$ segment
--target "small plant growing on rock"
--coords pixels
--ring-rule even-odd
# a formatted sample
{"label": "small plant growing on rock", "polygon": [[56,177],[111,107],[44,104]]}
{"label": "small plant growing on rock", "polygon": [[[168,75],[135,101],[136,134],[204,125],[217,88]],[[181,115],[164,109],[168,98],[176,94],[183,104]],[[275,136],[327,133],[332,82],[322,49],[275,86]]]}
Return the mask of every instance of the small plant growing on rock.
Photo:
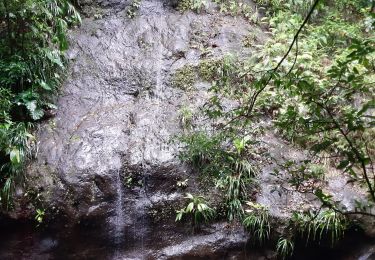
{"label": "small plant growing on rock", "polygon": [[189,10],[197,12],[201,12],[207,4],[207,1],[205,0],[183,0],[179,2],[177,9],[182,12],[188,11]]}
{"label": "small plant growing on rock", "polygon": [[141,0],[133,0],[133,1],[128,10],[127,9],[127,14],[128,18],[132,19],[133,18],[136,16],[139,9],[140,8]]}
{"label": "small plant growing on rock", "polygon": [[179,69],[178,68],[172,77],[172,82],[171,82],[174,87],[184,90],[191,90],[193,87],[197,77],[196,78],[196,73],[194,67],[190,65],[185,65],[185,66]]}
{"label": "small plant growing on rock", "polygon": [[248,48],[253,47],[256,41],[256,35],[254,33],[250,33],[244,37],[242,41],[243,46],[246,48]]}
{"label": "small plant growing on rock", "polygon": [[247,19],[249,19],[253,13],[254,12],[252,7],[244,1],[238,0],[233,0],[229,1],[225,0],[216,0],[212,1],[215,2],[218,6],[221,13],[230,14],[228,15],[235,16],[242,16]]}
{"label": "small plant growing on rock", "polygon": [[189,193],[187,193],[185,198],[188,199],[188,205],[185,207],[181,209],[176,211],[177,212],[176,221],[180,221],[182,220],[184,216],[189,216],[191,217],[192,225],[194,229],[199,229],[202,222],[207,222],[215,218],[215,210],[209,207],[204,197],[200,196],[195,196]]}
{"label": "small plant growing on rock", "polygon": [[292,256],[294,249],[294,242],[288,239],[289,238],[280,237],[277,243],[276,249],[277,251],[278,256],[283,259],[285,259],[291,256]]}
{"label": "small plant growing on rock", "polygon": [[187,106],[184,106],[179,110],[179,114],[180,124],[183,129],[188,129],[192,128],[193,117],[193,113],[191,109]]}
{"label": "small plant growing on rock", "polygon": [[243,224],[246,229],[253,235],[260,244],[264,243],[269,237],[270,233],[270,227],[269,214],[268,209],[264,206],[260,204],[251,202],[246,202],[249,207],[249,209],[245,211],[247,215],[243,221]]}
{"label": "small plant growing on rock", "polygon": [[43,209],[36,209],[35,221],[36,220],[38,224],[38,226],[43,223],[44,218],[45,214],[45,210]]}
{"label": "small plant growing on rock", "polygon": [[307,243],[309,240],[316,241],[320,241],[327,236],[331,241],[332,246],[340,239],[344,236],[344,233],[347,228],[347,221],[344,215],[335,211],[332,209],[328,209],[326,210],[321,210],[314,214],[310,212],[306,213],[301,213],[295,212],[291,220],[291,226],[305,238]]}
{"label": "small plant growing on rock", "polygon": [[184,189],[188,187],[188,183],[189,179],[184,179],[186,180],[177,181],[177,187]]}
{"label": "small plant growing on rock", "polygon": [[204,80],[210,82],[219,78],[220,76],[221,69],[222,65],[222,60],[206,59],[208,60],[203,60],[198,66],[198,72],[200,77]]}

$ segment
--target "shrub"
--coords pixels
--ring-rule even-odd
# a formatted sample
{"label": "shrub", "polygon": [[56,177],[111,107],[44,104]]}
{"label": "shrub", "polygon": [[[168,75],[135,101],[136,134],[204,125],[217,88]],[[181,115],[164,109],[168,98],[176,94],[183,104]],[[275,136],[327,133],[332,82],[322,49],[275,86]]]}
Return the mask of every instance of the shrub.
{"label": "shrub", "polygon": [[215,215],[215,210],[209,207],[204,197],[200,196],[195,196],[191,195],[193,194],[187,193],[185,198],[188,199],[188,205],[185,207],[177,211],[176,220],[177,221],[181,221],[184,216],[190,216],[191,218],[191,222],[194,229],[199,229],[201,224],[201,223],[210,221],[210,220],[214,219]]}
{"label": "shrub", "polygon": [[344,233],[347,228],[347,221],[345,217],[340,213],[336,212],[331,209],[326,209],[314,214],[310,212],[306,213],[300,213],[294,212],[291,221],[291,225],[293,229],[301,234],[305,238],[307,243],[310,240],[316,241],[320,241],[324,238],[328,237],[331,241],[332,246],[340,239],[344,236]]}
{"label": "shrub", "polygon": [[33,145],[34,139],[31,133],[32,122],[42,119],[46,110],[56,108],[52,103],[52,98],[61,80],[64,69],[64,52],[68,47],[68,42],[66,34],[68,27],[80,22],[80,18],[74,7],[66,0],[8,0],[0,2],[0,131],[0,194],[2,198],[0,206],[8,205],[10,201],[10,194],[15,179],[20,178],[25,160],[31,156],[30,149]]}
{"label": "shrub", "polygon": [[286,238],[280,237],[277,243],[276,249],[279,256],[283,259],[285,259],[293,255],[294,247],[294,242]]}
{"label": "shrub", "polygon": [[269,214],[268,209],[264,206],[260,204],[251,202],[247,202],[249,209],[246,210],[246,215],[243,221],[244,226],[254,238],[256,242],[263,243],[269,238],[271,226],[270,227]]}

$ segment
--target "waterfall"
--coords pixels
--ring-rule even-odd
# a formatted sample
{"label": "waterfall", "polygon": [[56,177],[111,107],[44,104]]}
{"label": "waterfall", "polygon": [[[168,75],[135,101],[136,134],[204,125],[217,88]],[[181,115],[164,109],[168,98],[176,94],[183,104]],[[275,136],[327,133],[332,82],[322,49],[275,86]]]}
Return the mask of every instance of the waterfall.
{"label": "waterfall", "polygon": [[123,187],[121,179],[120,170],[117,171],[115,182],[116,180],[116,195],[115,208],[113,220],[112,222],[114,230],[114,234],[115,242],[117,245],[121,243],[124,233],[125,221],[124,217],[123,198]]}

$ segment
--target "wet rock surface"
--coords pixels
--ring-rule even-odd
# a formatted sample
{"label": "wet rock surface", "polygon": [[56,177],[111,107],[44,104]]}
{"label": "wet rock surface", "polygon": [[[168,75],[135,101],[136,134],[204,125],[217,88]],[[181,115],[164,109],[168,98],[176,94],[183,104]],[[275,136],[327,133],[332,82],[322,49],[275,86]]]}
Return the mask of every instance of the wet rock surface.
{"label": "wet rock surface", "polygon": [[[177,144],[171,142],[177,133],[181,132],[179,113],[180,107],[188,105],[194,110],[206,101],[208,84],[198,83],[189,91],[179,89],[171,83],[174,72],[187,65],[197,65],[200,60],[217,58],[230,53],[236,55],[251,55],[251,49],[242,47],[242,40],[250,32],[261,32],[261,30],[240,17],[231,17],[212,10],[198,14],[190,12],[182,14],[174,9],[176,3],[172,1],[143,0],[137,16],[129,20],[126,11],[131,1],[109,1],[85,2],[84,10],[89,16],[83,19],[81,27],[71,32],[71,45],[66,57],[70,62],[69,72],[57,100],[57,116],[41,126],[38,132],[39,149],[37,158],[29,165],[25,188],[19,192],[21,197],[25,194],[37,194],[41,201],[33,202],[19,200],[10,217],[33,219],[36,207],[46,208],[48,216],[57,216],[49,221],[51,225],[59,225],[58,221],[65,220],[69,230],[76,225],[86,226],[97,230],[96,237],[103,237],[122,250],[113,255],[106,254],[104,258],[124,259],[133,258],[167,259],[189,257],[217,257],[228,254],[228,250],[242,248],[247,239],[242,228],[223,229],[223,225],[208,226],[200,234],[192,235],[189,223],[175,224],[175,210],[179,208],[185,192],[194,192],[197,188],[194,184],[195,175],[177,159]],[[177,180],[191,179],[189,187],[184,191],[176,186]],[[50,247],[49,238],[40,244],[46,246],[39,250],[41,254],[45,251],[60,251]],[[85,252],[77,251],[67,256],[85,258]],[[65,241],[63,237],[55,241]],[[98,242],[98,250],[103,246]],[[65,248],[60,243],[58,248]]]}
{"label": "wet rock surface", "polygon": [[[138,175],[136,182],[144,181],[151,193],[170,193],[177,179],[188,174],[188,169],[181,165],[176,156],[177,146],[170,141],[181,131],[179,121],[179,109],[184,105],[191,105],[197,107],[205,102],[207,96],[206,89],[199,86],[190,93],[172,86],[170,80],[175,70],[187,64],[197,64],[203,52],[196,45],[211,47],[210,57],[219,57],[227,53],[242,54],[251,50],[242,47],[240,40],[255,27],[239,17],[235,18],[218,14],[182,14],[171,7],[169,2],[157,1],[143,1],[139,13],[134,19],[129,19],[121,8],[125,2],[111,2],[109,6],[115,5],[117,11],[99,19],[88,18],[84,19],[81,27],[71,32],[71,46],[67,56],[71,61],[70,72],[63,86],[57,102],[59,108],[55,118],[41,127],[38,137],[39,143],[38,159],[29,166],[29,183],[34,181],[37,187],[41,176],[54,176],[44,186],[42,192],[46,200],[53,203],[72,219],[90,218],[95,216],[104,217],[111,201],[117,198],[116,184],[119,176],[123,183],[134,175]],[[127,189],[133,197],[139,195],[136,189]],[[108,6],[103,2],[98,2],[99,6]],[[124,193],[126,199],[132,199]],[[132,179],[130,186],[135,186]]]}
{"label": "wet rock surface", "polygon": [[[17,190],[18,197],[14,210],[7,215],[15,219],[33,219],[36,207],[46,208],[48,216],[56,217],[49,220],[51,226],[67,226],[64,234],[57,235],[47,231],[24,230],[17,232],[9,239],[0,243],[0,259],[107,259],[275,259],[274,252],[265,252],[254,249],[245,251],[248,237],[240,226],[228,226],[223,223],[208,225],[199,233],[193,235],[188,223],[175,223],[175,209],[181,208],[184,192],[197,192],[198,187],[195,183],[196,174],[177,159],[178,145],[170,141],[181,131],[179,110],[184,106],[188,106],[194,111],[208,99],[208,83],[199,81],[189,90],[180,89],[172,84],[173,73],[187,65],[197,65],[202,60],[219,58],[227,54],[250,57],[252,49],[243,47],[243,39],[251,32],[261,39],[265,37],[260,28],[240,17],[227,16],[209,8],[199,14],[188,12],[183,14],[175,10],[177,1],[142,0],[139,12],[133,19],[129,19],[126,12],[131,2],[122,0],[95,1],[85,0],[83,11],[89,16],[83,19],[82,26],[71,32],[71,45],[67,55],[70,65],[69,72],[57,100],[57,116],[39,127],[38,134],[39,148],[37,158],[28,166],[25,185]],[[263,183],[257,200],[271,207],[271,214],[284,218],[288,207],[299,207],[310,199],[296,194],[279,196],[270,193],[276,182],[269,174],[272,165],[264,168],[261,178]],[[304,157],[302,152],[292,148],[272,134],[265,137],[265,142],[276,157]],[[176,182],[189,178],[189,185],[185,190],[177,187]],[[339,179],[331,189],[337,190],[346,185]],[[350,186],[347,197],[352,195]],[[29,244],[23,246],[28,239]]]}

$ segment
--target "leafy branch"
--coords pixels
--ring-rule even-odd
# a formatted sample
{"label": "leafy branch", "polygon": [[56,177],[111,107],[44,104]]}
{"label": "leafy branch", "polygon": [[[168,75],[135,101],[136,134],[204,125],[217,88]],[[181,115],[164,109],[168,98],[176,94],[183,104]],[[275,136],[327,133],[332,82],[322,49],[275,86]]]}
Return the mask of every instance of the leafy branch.
{"label": "leafy branch", "polygon": [[[321,0],[315,0],[315,1],[310,9],[310,10],[306,17],[294,36],[292,42],[289,46],[288,50],[287,51],[278,63],[269,73],[270,74],[267,80],[264,81],[263,85],[260,89],[256,91],[250,99],[250,103],[247,109],[246,117],[250,116],[252,112],[258,97],[267,87],[269,85],[275,74],[279,69],[283,63],[287,58],[292,50],[294,45],[296,44],[296,58],[294,59],[297,59],[298,53],[298,38],[300,34],[312,15],[317,6],[320,1]],[[294,65],[293,63],[293,65],[290,71],[293,69]]]}

